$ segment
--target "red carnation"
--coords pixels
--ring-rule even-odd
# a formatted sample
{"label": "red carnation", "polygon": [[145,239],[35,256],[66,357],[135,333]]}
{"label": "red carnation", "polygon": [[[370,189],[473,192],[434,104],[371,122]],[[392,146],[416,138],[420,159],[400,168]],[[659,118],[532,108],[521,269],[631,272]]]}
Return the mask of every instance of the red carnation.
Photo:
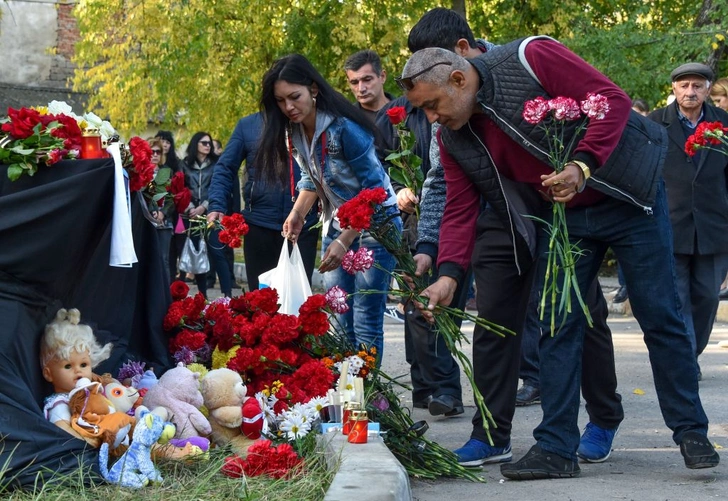
{"label": "red carnation", "polygon": [[81,147],[81,142],[82,132],[75,118],[64,114],[60,114],[52,117],[61,125],[59,127],[55,128],[51,131],[51,135],[55,137],[65,139],[64,146],[66,149],[80,151]]}
{"label": "red carnation", "polygon": [[170,290],[172,299],[176,301],[186,298],[188,294],[190,289],[188,285],[182,281],[178,280],[173,282],[170,286]]}
{"label": "red carnation", "polygon": [[355,197],[346,202],[338,209],[337,216],[343,228],[350,228],[359,231],[363,231],[369,229],[371,222],[371,218],[375,211],[377,205],[381,205],[387,198],[387,193],[385,189],[381,187],[363,190]]}
{"label": "red carnation", "polygon": [[394,126],[402,122],[406,119],[407,113],[405,107],[397,106],[396,107],[392,107],[387,110],[386,113],[390,121]]}
{"label": "red carnation", "polygon": [[41,116],[38,111],[27,108],[22,108],[18,110],[12,108],[8,108],[8,116],[10,121],[2,125],[2,131],[7,133],[15,139],[25,139],[34,134],[34,129],[41,121]]}

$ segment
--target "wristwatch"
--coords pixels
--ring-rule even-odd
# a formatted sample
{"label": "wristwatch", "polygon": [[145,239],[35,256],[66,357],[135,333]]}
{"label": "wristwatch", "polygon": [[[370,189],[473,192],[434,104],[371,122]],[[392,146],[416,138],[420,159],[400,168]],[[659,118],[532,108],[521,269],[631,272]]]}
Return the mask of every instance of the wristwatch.
{"label": "wristwatch", "polygon": [[586,186],[586,182],[591,176],[591,172],[589,166],[583,162],[578,160],[571,160],[569,163],[575,164],[577,166],[582,170],[584,177],[584,183],[578,191],[579,193],[583,191]]}

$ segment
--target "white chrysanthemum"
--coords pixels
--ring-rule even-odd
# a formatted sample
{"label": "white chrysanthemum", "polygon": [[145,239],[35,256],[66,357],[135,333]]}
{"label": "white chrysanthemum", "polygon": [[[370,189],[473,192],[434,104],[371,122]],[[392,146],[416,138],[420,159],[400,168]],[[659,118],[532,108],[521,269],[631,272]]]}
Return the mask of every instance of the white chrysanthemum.
{"label": "white chrysanthemum", "polygon": [[347,358],[349,362],[349,371],[352,376],[356,376],[359,372],[359,370],[363,367],[365,362],[362,358],[357,355],[354,355]]}
{"label": "white chrysanthemum", "polygon": [[283,418],[278,429],[285,433],[288,440],[292,440],[301,438],[307,435],[311,428],[311,420],[306,420],[304,415],[300,413],[287,411],[282,414]]}
{"label": "white chrysanthemum", "polygon": [[65,102],[61,101],[53,100],[48,105],[48,113],[53,115],[64,114],[72,117],[77,120],[80,118],[73,112],[72,107]]}
{"label": "white chrysanthemum", "polygon": [[306,403],[306,408],[318,414],[321,410],[329,405],[329,401],[327,397],[315,397],[311,399]]}

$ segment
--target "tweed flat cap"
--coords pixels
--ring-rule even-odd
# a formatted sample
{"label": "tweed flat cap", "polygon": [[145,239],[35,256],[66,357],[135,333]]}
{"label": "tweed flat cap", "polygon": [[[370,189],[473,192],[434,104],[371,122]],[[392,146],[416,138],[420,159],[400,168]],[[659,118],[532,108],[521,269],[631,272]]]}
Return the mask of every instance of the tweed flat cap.
{"label": "tweed flat cap", "polygon": [[685,75],[696,75],[704,77],[711,81],[714,79],[714,74],[711,68],[706,65],[699,63],[686,63],[674,69],[671,73],[671,79],[673,82]]}

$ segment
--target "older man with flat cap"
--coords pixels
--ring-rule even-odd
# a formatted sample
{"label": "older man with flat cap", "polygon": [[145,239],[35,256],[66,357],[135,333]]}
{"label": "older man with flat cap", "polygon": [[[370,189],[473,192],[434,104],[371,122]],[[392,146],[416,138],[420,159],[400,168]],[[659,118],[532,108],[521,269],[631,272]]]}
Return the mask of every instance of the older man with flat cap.
{"label": "older man with flat cap", "polygon": [[[714,75],[710,67],[699,63],[686,63],[674,69],[671,74],[672,85],[675,101],[666,107],[653,111],[648,117],[668,128],[669,145],[663,173],[666,185],[669,209],[673,231],[678,293],[681,299],[683,316],[695,342],[696,359],[707,346],[719,303],[719,289],[728,269],[728,179],[726,175],[728,156],[712,150],[700,150],[692,157],[685,153],[685,142],[701,122],[719,122],[728,127],[728,113],[706,102]],[[699,369],[698,378],[703,377]]]}

